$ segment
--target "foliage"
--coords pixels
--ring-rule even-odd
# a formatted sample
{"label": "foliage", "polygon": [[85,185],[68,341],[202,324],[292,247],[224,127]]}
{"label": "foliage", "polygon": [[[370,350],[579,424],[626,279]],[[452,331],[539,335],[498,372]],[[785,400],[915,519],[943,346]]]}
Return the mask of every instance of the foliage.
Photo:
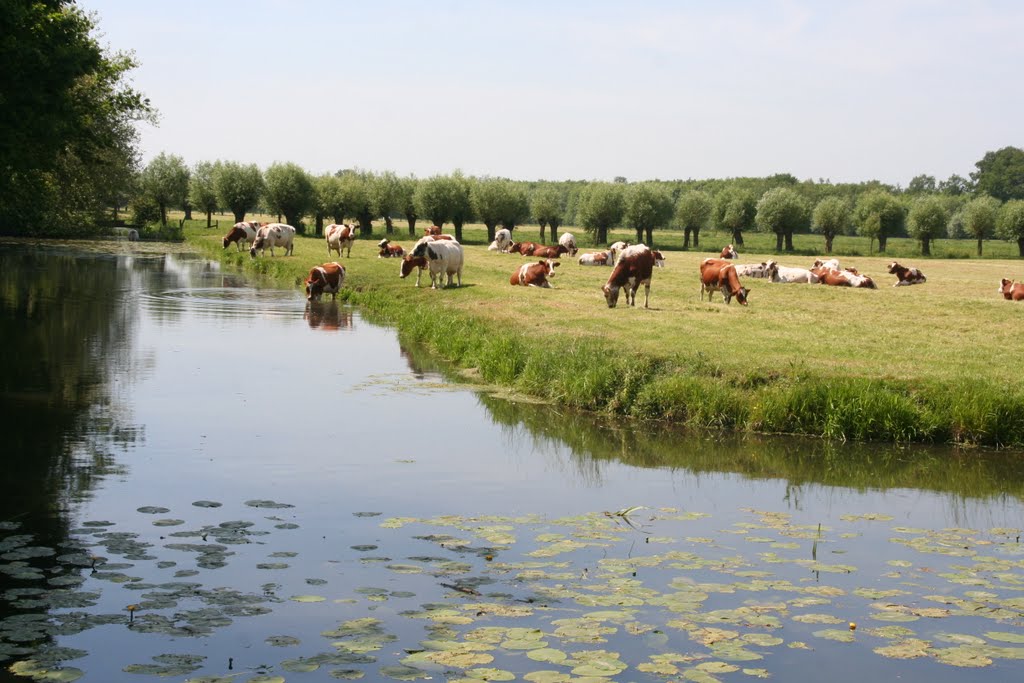
{"label": "foliage", "polygon": [[366,172],[351,170],[339,171],[339,199],[343,215],[351,217],[360,223],[360,234],[367,234],[371,231],[370,222],[374,214],[373,207],[373,198],[371,192],[372,175]]}
{"label": "foliage", "polygon": [[220,205],[232,211],[236,222],[243,221],[246,213],[255,208],[258,204],[265,190],[265,183],[262,172],[255,164],[243,165],[236,162],[218,162],[213,178],[214,185]]}
{"label": "foliage", "polygon": [[852,212],[849,202],[844,198],[836,196],[830,196],[819,201],[812,213],[812,222],[811,227],[812,231],[822,234],[826,241],[826,252],[831,253],[833,240],[836,236],[849,233],[851,226],[851,216]]}
{"label": "foliage", "polygon": [[624,193],[622,184],[596,182],[588,185],[581,196],[578,214],[579,221],[593,236],[597,243],[602,244],[607,242],[607,232],[609,228],[617,224],[622,220],[624,209]]}
{"label": "foliage", "polygon": [[[471,199],[472,182],[459,171],[455,171],[448,179],[448,189],[450,197],[450,206],[451,218],[455,231],[457,240],[462,241],[462,226],[473,219],[473,207]],[[507,224],[510,228],[514,226],[515,220],[511,224]],[[522,217],[528,217],[528,213]]]}
{"label": "foliage", "polygon": [[972,187],[970,181],[957,174],[952,174],[947,180],[939,182],[937,188],[940,193],[950,196],[960,196],[965,195],[972,191]]}
{"label": "foliage", "polygon": [[[673,198],[667,189],[655,183],[637,183],[629,186],[625,194],[622,220],[625,225],[635,230],[637,243],[644,242],[644,231],[648,244],[653,243],[653,230],[667,226],[673,217]],[[710,201],[708,200],[708,214],[710,211]]]}
{"label": "foliage", "polygon": [[378,175],[373,176],[370,181],[370,202],[373,213],[377,216],[383,217],[390,233],[392,229],[391,219],[394,213],[399,210],[402,199],[400,180],[394,172],[387,171]]}
{"label": "foliage", "polygon": [[854,213],[854,219],[858,226],[859,234],[879,241],[880,250],[884,251],[886,240],[902,233],[905,225],[905,209],[898,199],[888,192],[881,190],[874,190],[864,194],[858,199]]}
{"label": "foliage", "polygon": [[937,186],[935,177],[930,175],[922,174],[913,178],[908,185],[906,190],[906,194],[910,195],[929,194],[937,192]]}
{"label": "foliage", "polygon": [[963,211],[963,223],[967,234],[977,240],[977,252],[980,257],[982,253],[982,244],[984,239],[991,238],[994,234],[1001,203],[993,197],[983,195],[975,198],[965,205]]}
{"label": "foliage", "polygon": [[435,175],[418,183],[414,195],[414,204],[417,215],[427,217],[433,225],[442,226],[451,219],[452,213],[451,199],[448,188],[449,180],[447,176]]}
{"label": "foliage", "polygon": [[267,207],[270,211],[284,215],[287,223],[295,228],[301,234],[304,230],[301,217],[315,208],[316,198],[312,179],[308,173],[296,164],[289,162],[278,162],[271,165],[265,173],[265,196]]}
{"label": "foliage", "polygon": [[219,208],[216,190],[214,183],[214,177],[217,171],[217,163],[205,162],[200,162],[195,165],[190,177],[189,194],[189,201],[196,208],[206,213],[208,228],[210,223],[210,215]]}
{"label": "foliage", "polygon": [[471,189],[471,200],[476,217],[487,226],[489,239],[493,240],[495,226],[503,221],[505,217],[509,212],[509,205],[512,200],[512,183],[508,180],[496,178],[484,178],[474,182]]}
{"label": "foliage", "polygon": [[139,191],[153,200],[160,207],[161,221],[162,226],[168,225],[166,216],[168,208],[181,208],[188,194],[190,173],[182,158],[176,155],[170,155],[162,152],[147,165],[140,175],[139,182]]}
{"label": "foliage", "polygon": [[807,227],[809,220],[809,210],[806,202],[792,189],[785,187],[777,187],[766,191],[756,206],[756,222],[759,229],[765,232],[774,232],[777,237],[776,249],[781,251],[783,238],[786,238],[786,250],[792,250],[792,234]]}
{"label": "foliage", "polygon": [[530,211],[533,217],[542,225],[546,224],[552,226],[552,230],[555,230],[564,223],[566,196],[557,188],[553,186],[546,186],[533,191],[530,197]]}
{"label": "foliage", "polygon": [[1024,149],[1013,147],[1006,147],[996,151],[986,153],[984,157],[975,164],[977,170],[971,173],[976,192],[985,194],[1002,201],[1013,199],[1024,199]]}
{"label": "foliage", "polygon": [[397,191],[397,205],[400,211],[408,222],[410,235],[414,234],[415,228],[415,223],[418,217],[415,201],[416,188],[419,184],[415,177],[411,176],[399,179]]}
{"label": "foliage", "polygon": [[342,188],[341,179],[333,174],[327,173],[316,177],[313,181],[315,194],[315,207],[318,215],[330,217],[336,223],[344,223],[344,203],[342,197]]}
{"label": "foliage", "polygon": [[699,191],[691,191],[682,195],[678,200],[674,208],[674,222],[683,229],[698,230],[708,225],[713,213],[713,204],[707,193]]}
{"label": "foliage", "polygon": [[756,197],[751,191],[737,188],[728,188],[717,195],[714,200],[712,220],[715,227],[731,234],[734,241],[738,244],[742,244],[742,231],[754,225],[756,213]]}
{"label": "foliage", "polygon": [[1015,199],[1005,203],[1000,211],[997,224],[997,233],[1000,238],[1007,240],[1024,240],[1024,200]]}
{"label": "foliage", "polygon": [[922,242],[923,250],[926,254],[930,252],[929,243],[945,234],[949,220],[945,203],[938,196],[924,196],[916,199],[911,206],[907,220],[907,228],[910,236]]}

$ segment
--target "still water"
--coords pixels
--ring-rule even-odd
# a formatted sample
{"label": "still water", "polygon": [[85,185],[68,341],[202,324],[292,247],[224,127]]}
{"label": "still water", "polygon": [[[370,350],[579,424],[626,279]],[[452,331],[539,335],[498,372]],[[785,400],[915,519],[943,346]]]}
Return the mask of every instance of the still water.
{"label": "still water", "polygon": [[1024,676],[1024,455],[687,434],[665,427],[599,420],[452,382],[418,349],[405,347],[394,331],[331,301],[310,308],[299,293],[261,286],[186,253],[147,252],[145,246],[53,247],[0,244],[0,309],[4,495],[0,497],[0,667],[38,680],[321,681],[336,680],[735,681],[769,677],[780,681],[955,680],[1003,681]]}

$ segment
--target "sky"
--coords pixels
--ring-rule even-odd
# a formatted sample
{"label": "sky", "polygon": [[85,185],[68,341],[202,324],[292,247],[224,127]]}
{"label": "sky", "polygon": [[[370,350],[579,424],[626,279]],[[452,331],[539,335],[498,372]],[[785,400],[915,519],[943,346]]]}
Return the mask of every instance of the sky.
{"label": "sky", "polygon": [[266,166],[291,161],[316,174],[352,168],[422,177],[453,172],[527,180],[704,179],[791,173],[798,178],[842,182],[874,180],[905,186],[916,174],[968,176],[985,152],[1024,144],[1024,4],[1018,0],[882,0],[814,2],[810,0],[627,1],[441,0],[79,0],[79,6],[97,16],[99,41],[113,51],[133,52],[140,65],[129,79],[159,110],[159,126],[141,126],[143,162],[164,151],[189,163],[221,159]]}

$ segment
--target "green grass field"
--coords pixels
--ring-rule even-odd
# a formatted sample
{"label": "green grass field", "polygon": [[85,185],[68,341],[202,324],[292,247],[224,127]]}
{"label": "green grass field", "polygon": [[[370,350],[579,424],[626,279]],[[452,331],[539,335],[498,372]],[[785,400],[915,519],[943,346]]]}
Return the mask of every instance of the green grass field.
{"label": "green grass field", "polygon": [[[712,231],[702,235],[702,250],[679,251],[680,235],[669,233],[656,246],[666,254],[667,267],[655,270],[649,307],[607,309],[600,289],[611,269],[582,266],[564,257],[551,290],[510,286],[508,277],[524,260],[521,256],[487,252],[482,225],[464,230],[465,265],[462,289],[435,291],[398,278],[398,262],[376,257],[380,234],[355,244],[351,258],[328,257],[323,238],[299,237],[294,256],[253,260],[230,249],[220,255],[228,263],[298,286],[311,266],[333,259],[345,263],[351,300],[383,315],[407,338],[424,343],[441,356],[493,382],[561,404],[616,413],[752,431],[806,433],[839,438],[958,442],[1003,445],[1024,445],[1024,361],[1016,349],[1024,327],[1024,306],[1004,300],[996,291],[1000,277],[1024,279],[1024,262],[1011,257],[1017,245],[987,241],[985,249],[1008,258],[966,259],[975,243],[954,240],[934,245],[934,258],[913,257],[917,245],[909,240],[890,240],[887,255],[843,255],[868,251],[866,240],[838,238],[834,255],[876,279],[878,291],[745,280],[751,290],[749,307],[699,300],[698,264],[724,246],[726,235]],[[808,267],[823,246],[820,236],[797,236],[797,254],[774,255],[772,236],[752,234],[740,251],[742,264],[774,258],[784,265]],[[895,257],[926,272],[927,284],[895,288],[885,266]],[[187,239],[215,255],[226,227],[216,230],[187,226]],[[407,247],[413,243],[403,222],[392,238]],[[517,229],[516,238],[536,240],[536,226]],[[583,246],[583,231],[573,230]]]}

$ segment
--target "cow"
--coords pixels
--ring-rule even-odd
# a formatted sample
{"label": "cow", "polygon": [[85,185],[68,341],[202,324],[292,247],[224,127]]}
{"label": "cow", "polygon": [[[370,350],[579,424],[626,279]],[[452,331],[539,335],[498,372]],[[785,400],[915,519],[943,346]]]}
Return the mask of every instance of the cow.
{"label": "cow", "polygon": [[129,241],[139,241],[139,234],[137,229],[124,227],[114,227],[112,230],[112,235],[117,239],[126,239]]}
{"label": "cow", "polygon": [[651,250],[655,260],[655,266],[663,268],[665,265],[665,258],[661,251],[655,250]]}
{"label": "cow", "polygon": [[421,257],[426,258],[428,269],[431,275],[432,289],[439,289],[445,287],[444,279],[447,275],[447,287],[453,286],[453,276],[457,277],[458,281],[457,287],[461,287],[461,273],[464,261],[462,245],[453,240],[438,240],[427,238],[421,238],[416,244],[411,253],[412,258]]}
{"label": "cow", "polygon": [[819,282],[818,276],[810,270],[802,268],[797,268],[780,266],[773,260],[768,260],[765,264],[769,274],[769,281],[777,283],[800,283],[815,284]]}
{"label": "cow", "polygon": [[378,244],[379,249],[378,258],[393,258],[391,257],[402,258],[406,253],[401,245],[395,244],[391,244],[387,238],[383,238]]}
{"label": "cow", "polygon": [[599,252],[589,253],[581,255],[578,260],[579,265],[584,266],[604,266],[611,265],[611,258],[609,252],[605,251]]}
{"label": "cow", "polygon": [[737,259],[739,255],[735,250],[732,244],[728,244],[722,251],[719,257],[721,259]]}
{"label": "cow", "polygon": [[731,299],[735,297],[741,305],[747,305],[749,290],[741,285],[736,271],[736,267],[726,259],[708,258],[702,261],[700,265],[700,274],[701,284],[700,297],[702,301],[704,292],[707,291],[710,303],[714,289],[720,289],[727,304],[731,303]]}
{"label": "cow", "polygon": [[550,246],[537,246],[533,251],[532,256],[542,258],[552,259],[553,258],[559,258],[561,254],[568,253],[568,248],[561,244]]}
{"label": "cow", "polygon": [[524,256],[532,256],[537,247],[542,246],[530,241],[528,242],[515,242],[511,243],[508,249],[508,253],[519,253]]}
{"label": "cow", "polygon": [[571,256],[575,256],[578,251],[575,239],[572,233],[566,232],[559,237],[558,243],[566,248],[567,253]]}
{"label": "cow", "polygon": [[417,270],[417,277],[415,286],[419,288],[422,272],[423,270],[428,268],[427,260],[424,256],[414,257],[410,254],[406,254],[402,259],[400,266],[400,278],[405,279],[415,267]]}
{"label": "cow", "polygon": [[510,230],[503,228],[496,232],[494,241],[488,246],[488,250],[495,251],[502,253],[507,252],[512,243],[511,232]]}
{"label": "cow", "polygon": [[224,237],[222,242],[224,250],[233,242],[236,246],[236,250],[241,252],[243,245],[247,248],[256,238],[258,229],[264,225],[253,221],[243,221],[235,224]]}
{"label": "cow", "polygon": [[648,309],[650,287],[654,265],[654,256],[650,249],[644,244],[638,244],[626,248],[621,251],[612,272],[602,290],[609,308],[615,308],[618,300],[620,288],[625,288],[627,305],[635,307],[635,298],[637,290],[642,283],[645,287],[645,302],[644,307]]}
{"label": "cow", "polygon": [[814,269],[825,267],[823,268],[829,268],[840,271],[841,267],[838,259],[833,258],[828,260],[816,259],[811,268]]}
{"label": "cow", "polygon": [[822,267],[817,268],[812,271],[818,278],[819,283],[831,286],[846,286],[851,287],[876,289],[877,287],[870,277],[861,275],[847,270],[840,270]]}
{"label": "cow", "polygon": [[609,246],[608,251],[611,257],[612,265],[614,266],[617,260],[617,256],[626,248],[629,246],[628,241],[618,241],[613,243]]}
{"label": "cow", "polygon": [[262,256],[268,247],[274,257],[274,246],[280,246],[285,247],[285,256],[293,254],[294,244],[295,228],[289,225],[278,223],[273,223],[263,226],[259,229],[250,249],[250,257],[255,258],[258,250]]}
{"label": "cow", "polygon": [[554,275],[554,269],[560,265],[560,261],[554,261],[550,259],[546,259],[531,263],[524,264],[511,275],[510,280],[510,284],[514,285],[529,286],[545,288],[553,288],[549,281]]}
{"label": "cow", "polygon": [[433,236],[442,234],[442,226],[432,225],[424,229],[424,236]]}
{"label": "cow", "polygon": [[325,228],[324,233],[327,244],[328,253],[329,257],[335,250],[340,259],[342,250],[346,250],[346,256],[351,257],[351,249],[355,239],[355,226],[347,224],[334,224],[332,223]]}
{"label": "cow", "polygon": [[918,268],[907,268],[894,261],[888,265],[888,272],[897,276],[897,283],[892,286],[907,286],[926,282],[926,277]]}
{"label": "cow", "polygon": [[315,302],[320,300],[321,296],[326,293],[331,294],[334,301],[344,281],[346,273],[345,267],[336,262],[330,262],[312,268],[305,282],[307,296],[307,300]]}
{"label": "cow", "polygon": [[775,262],[763,262],[759,264],[734,264],[738,277],[766,278],[770,279],[774,270],[768,265]]}
{"label": "cow", "polygon": [[1001,293],[1006,300],[1019,301],[1024,300],[1024,282],[1015,282],[1005,278],[1000,281],[999,293]]}

